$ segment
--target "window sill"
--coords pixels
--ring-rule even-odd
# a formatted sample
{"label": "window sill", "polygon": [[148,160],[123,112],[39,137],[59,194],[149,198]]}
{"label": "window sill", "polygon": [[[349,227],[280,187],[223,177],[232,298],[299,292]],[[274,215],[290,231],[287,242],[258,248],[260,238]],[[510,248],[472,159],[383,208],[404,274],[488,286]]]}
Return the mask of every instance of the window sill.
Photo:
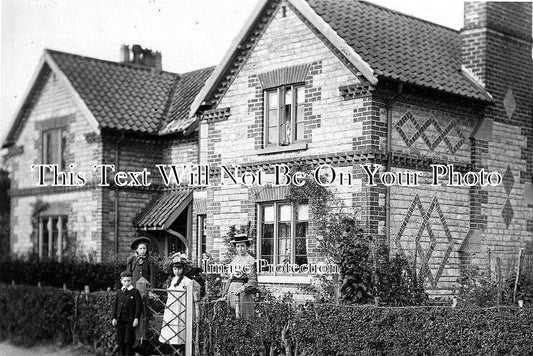
{"label": "window sill", "polygon": [[272,146],[261,149],[256,151],[257,155],[269,154],[285,152],[295,151],[302,150],[306,150],[308,147],[308,141],[300,141],[302,142],[298,142],[285,146]]}
{"label": "window sill", "polygon": [[311,282],[312,276],[308,275],[295,276],[285,275],[258,275],[258,282],[261,283],[284,284],[310,284]]}

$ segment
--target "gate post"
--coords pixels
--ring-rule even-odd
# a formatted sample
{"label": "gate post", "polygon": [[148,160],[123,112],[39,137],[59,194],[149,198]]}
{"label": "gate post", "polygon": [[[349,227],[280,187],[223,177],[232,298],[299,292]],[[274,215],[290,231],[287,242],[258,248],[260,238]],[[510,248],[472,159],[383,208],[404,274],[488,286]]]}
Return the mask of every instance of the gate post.
{"label": "gate post", "polygon": [[193,295],[194,289],[192,285],[186,287],[186,339],[185,352],[185,356],[192,356],[193,336],[193,324],[194,312],[195,308]]}

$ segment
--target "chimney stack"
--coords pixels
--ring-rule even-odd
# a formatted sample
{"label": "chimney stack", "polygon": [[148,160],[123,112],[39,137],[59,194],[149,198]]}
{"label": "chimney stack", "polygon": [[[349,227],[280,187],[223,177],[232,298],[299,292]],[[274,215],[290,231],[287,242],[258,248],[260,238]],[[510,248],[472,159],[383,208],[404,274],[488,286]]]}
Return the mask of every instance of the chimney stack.
{"label": "chimney stack", "polygon": [[129,63],[130,61],[130,50],[128,45],[124,44],[122,44],[120,52],[121,54],[121,62],[124,63]]}
{"label": "chimney stack", "polygon": [[485,85],[485,89],[494,97],[494,105],[489,108],[486,115],[494,120],[518,126],[530,125],[533,97],[531,86],[533,79],[532,46],[532,2],[480,2],[464,2],[464,27],[461,31],[462,47],[461,56],[462,64],[479,78]]}
{"label": "chimney stack", "polygon": [[157,51],[152,52],[152,50],[148,49],[143,49],[140,45],[136,44],[131,46],[131,52],[133,56],[130,55],[130,49],[128,45],[123,44],[121,47],[121,62],[154,68],[155,70],[160,71],[162,70],[162,65],[161,52]]}

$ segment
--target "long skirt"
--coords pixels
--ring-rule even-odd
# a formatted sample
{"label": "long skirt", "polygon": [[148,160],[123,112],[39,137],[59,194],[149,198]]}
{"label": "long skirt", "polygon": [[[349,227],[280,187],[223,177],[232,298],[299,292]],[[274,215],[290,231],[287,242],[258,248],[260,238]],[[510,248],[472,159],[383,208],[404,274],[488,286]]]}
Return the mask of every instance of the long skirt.
{"label": "long skirt", "polygon": [[241,282],[234,281],[229,284],[228,290],[228,295],[227,293],[228,302],[232,308],[236,311],[236,317],[246,317],[253,316],[255,312],[254,309],[254,298],[253,294],[249,294],[245,292],[242,292],[238,295],[231,292],[235,289],[240,288],[245,284]]}

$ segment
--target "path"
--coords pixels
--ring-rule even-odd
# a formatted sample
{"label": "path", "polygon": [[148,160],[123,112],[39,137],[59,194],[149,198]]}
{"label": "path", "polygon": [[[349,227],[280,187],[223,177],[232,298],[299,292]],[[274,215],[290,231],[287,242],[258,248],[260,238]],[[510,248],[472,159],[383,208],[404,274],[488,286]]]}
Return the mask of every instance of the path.
{"label": "path", "polygon": [[74,348],[70,346],[65,347],[61,347],[54,345],[44,345],[28,348],[16,346],[6,342],[0,342],[0,355],[28,356],[88,356],[92,354],[84,352],[79,349]]}

